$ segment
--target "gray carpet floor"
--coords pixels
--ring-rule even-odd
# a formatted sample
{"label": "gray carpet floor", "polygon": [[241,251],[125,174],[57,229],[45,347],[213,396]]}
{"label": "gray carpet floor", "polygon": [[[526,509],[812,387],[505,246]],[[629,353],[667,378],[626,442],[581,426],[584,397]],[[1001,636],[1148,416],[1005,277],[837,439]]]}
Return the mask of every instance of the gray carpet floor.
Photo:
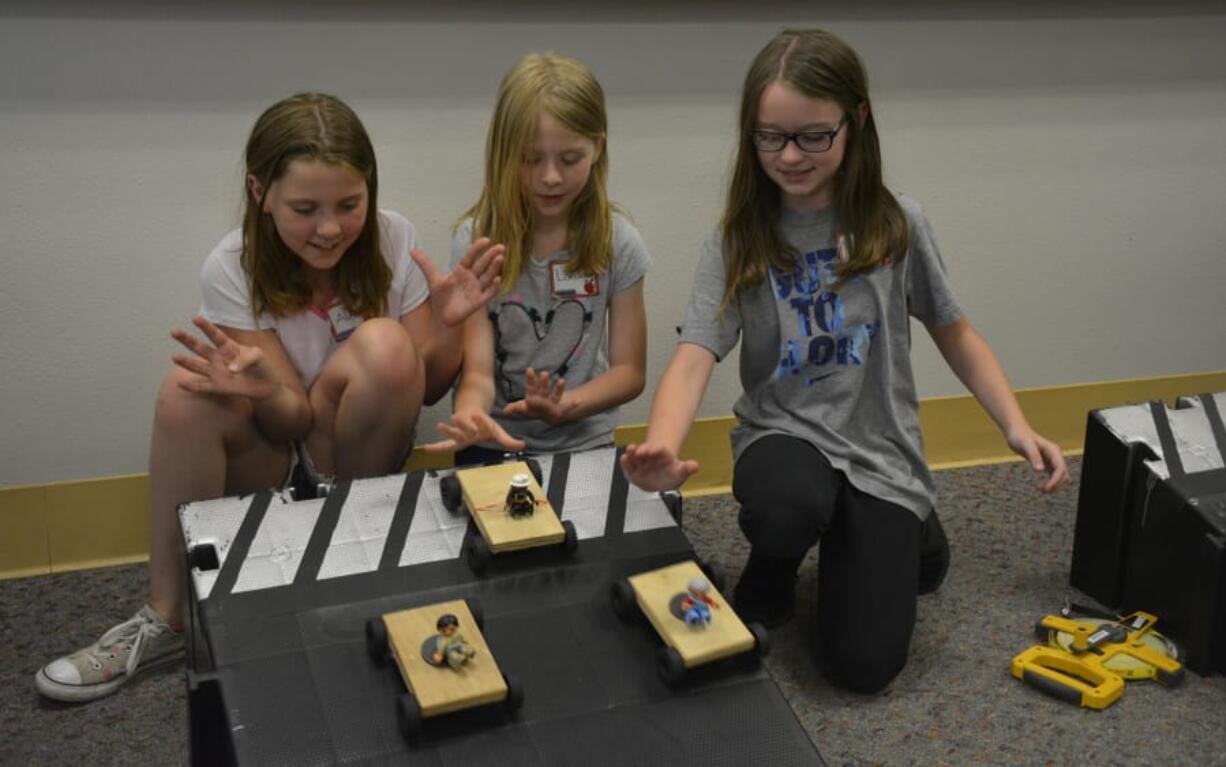
{"label": "gray carpet floor", "polygon": [[[773,649],[766,664],[828,764],[1226,765],[1226,678],[1189,675],[1182,687],[1171,691],[1152,683],[1130,683],[1123,697],[1106,711],[1094,712],[1051,699],[1021,685],[1008,673],[1011,658],[1031,643],[1033,625],[1043,614],[1057,611],[1067,596],[1086,601],[1067,586],[1076,502],[1078,461],[1072,461],[1073,485],[1052,498],[1035,493],[1033,472],[1019,463],[938,472],[941,517],[951,542],[953,563],[941,591],[921,598],[909,665],[883,694],[863,697],[830,686],[806,651],[816,574],[816,552],[802,567],[797,620],[772,634]],[[143,676],[113,697],[85,705],[64,706],[42,701],[32,687],[32,677],[42,663],[91,640],[135,609],[144,585],[143,567],[123,567],[0,583],[0,765],[168,765],[187,761],[186,698],[180,669],[159,670]],[[734,581],[749,552],[735,524],[736,506],[728,495],[687,500],[685,526],[699,553]]]}

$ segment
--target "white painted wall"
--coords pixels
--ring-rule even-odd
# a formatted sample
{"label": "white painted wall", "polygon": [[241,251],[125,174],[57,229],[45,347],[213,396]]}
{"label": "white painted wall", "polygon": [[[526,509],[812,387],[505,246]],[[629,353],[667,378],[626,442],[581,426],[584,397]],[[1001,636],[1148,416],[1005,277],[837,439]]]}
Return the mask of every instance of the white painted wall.
{"label": "white painted wall", "polygon": [[[198,304],[198,266],[217,239],[239,219],[242,144],[258,111],[279,97],[305,88],[335,93],[353,104],[373,136],[382,168],[382,204],[407,213],[437,261],[445,261],[450,225],[477,193],[486,123],[499,77],[521,52],[550,48],[581,57],[608,90],[612,192],[636,219],[657,261],[647,283],[651,332],[649,380],[655,382],[669,357],[700,241],[718,218],[741,77],[754,52],[782,25],[827,25],[857,47],[869,65],[889,183],[925,203],[961,299],[1020,387],[1226,369],[1226,335],[1221,310],[1226,279],[1226,10],[1218,3],[1090,2],[1072,16],[1057,2],[684,2],[463,2],[439,4],[371,0],[300,8],[292,2],[49,2],[0,5],[0,461],[0,486],[144,471],[155,389],[175,349],[167,331],[189,319]],[[961,392],[922,333],[914,351],[922,396]],[[735,363],[720,366],[701,414],[728,415],[737,391]],[[645,422],[652,388],[622,413],[625,423]]]}

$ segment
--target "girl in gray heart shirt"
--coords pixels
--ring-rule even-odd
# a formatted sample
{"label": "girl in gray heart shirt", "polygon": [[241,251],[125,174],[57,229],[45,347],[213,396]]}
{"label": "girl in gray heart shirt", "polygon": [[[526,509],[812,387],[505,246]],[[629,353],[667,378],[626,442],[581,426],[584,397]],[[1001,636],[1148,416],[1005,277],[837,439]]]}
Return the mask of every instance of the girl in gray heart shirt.
{"label": "girl in gray heart shirt", "polygon": [[484,238],[506,245],[499,293],[482,313],[471,315],[464,327],[464,359],[450,423],[438,424],[446,439],[428,446],[427,450],[456,450],[456,465],[482,461],[508,450],[536,452],[574,451],[611,444],[619,405],[637,396],[644,386],[646,337],[643,279],[651,261],[638,231],[614,210],[607,197],[607,123],[602,88],[588,70],[574,59],[554,54],[530,54],[515,64],[501,85],[487,143],[485,184],[479,199],[462,220],[451,246],[454,261]]}

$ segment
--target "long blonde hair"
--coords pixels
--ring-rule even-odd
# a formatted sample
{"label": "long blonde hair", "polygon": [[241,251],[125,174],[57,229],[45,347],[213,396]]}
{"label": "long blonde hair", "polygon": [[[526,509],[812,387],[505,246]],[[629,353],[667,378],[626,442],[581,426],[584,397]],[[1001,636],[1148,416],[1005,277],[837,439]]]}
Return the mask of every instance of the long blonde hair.
{"label": "long blonde hair", "polygon": [[377,200],[377,170],[373,146],[361,122],[350,108],[334,96],[303,92],[275,103],[256,119],[245,152],[246,171],[258,180],[263,191],[259,200],[244,188],[245,205],[241,262],[249,280],[254,315],[267,311],[276,316],[289,316],[308,307],[312,294],[300,267],[300,259],[283,242],[270,215],[263,211],[264,200],[274,182],[282,177],[292,161],[306,158],[352,169],[365,179],[368,199],[366,216],[361,234],[337,264],[338,296],[350,313],[369,318],[384,314],[392,275],[380,249]]}
{"label": "long blonde hair", "polygon": [[485,180],[479,199],[460,219],[471,218],[473,239],[483,236],[506,246],[501,274],[503,292],[511,290],[525,267],[532,249],[533,209],[521,186],[521,167],[532,145],[539,116],[547,112],[570,131],[595,143],[597,151],[587,184],[571,205],[568,217],[568,248],[573,256],[568,270],[577,274],[600,274],[607,270],[612,259],[613,208],[608,199],[606,184],[608,171],[607,120],[603,90],[588,68],[573,58],[553,53],[527,54],[517,61],[501,82],[487,137],[485,156]]}
{"label": "long blonde hair", "polygon": [[[772,82],[784,82],[806,96],[836,101],[852,118],[845,127],[847,147],[835,186],[833,204],[842,236],[846,238],[848,258],[838,268],[839,281],[871,270],[893,255],[899,261],[906,253],[909,236],[908,224],[900,205],[882,182],[880,148],[868,94],[867,73],[854,50],[835,35],[822,30],[783,30],[757,54],[744,81],[739,120],[739,145],[722,224],[722,237],[727,277],[722,305],[730,303],[740,290],[763,280],[769,264],[782,271],[792,270],[797,253],[785,240],[778,226],[782,203],[779,187],[764,173],[749,134],[755,127],[760,99]],[[862,126],[856,118],[863,103],[867,116]]]}

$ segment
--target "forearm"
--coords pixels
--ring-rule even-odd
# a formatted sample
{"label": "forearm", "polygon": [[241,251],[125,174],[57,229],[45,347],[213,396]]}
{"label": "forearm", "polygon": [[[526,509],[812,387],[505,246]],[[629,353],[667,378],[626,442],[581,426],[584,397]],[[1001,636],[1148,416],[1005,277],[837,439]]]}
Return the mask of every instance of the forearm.
{"label": "forearm", "polygon": [[574,389],[568,390],[565,396],[574,403],[574,408],[567,412],[567,420],[579,420],[593,414],[606,411],[632,400],[642,392],[645,385],[645,375],[642,367],[632,364],[614,364],[605,372]]}
{"label": "forearm", "polygon": [[933,330],[933,337],[951,369],[984,408],[1000,429],[1006,435],[1020,428],[1030,428],[998,359],[978,332],[965,320],[961,320],[950,326]]}
{"label": "forearm", "polygon": [[657,386],[651,409],[645,443],[665,446],[675,454],[679,453],[683,442],[689,431],[706,390],[715,362],[714,355],[704,348],[691,344],[680,344],[675,352]]}
{"label": "forearm", "polygon": [[430,339],[421,353],[421,360],[424,367],[425,383],[424,401],[428,405],[432,405],[444,396],[451,387],[460,370],[463,359],[463,348],[461,328],[448,326],[436,320],[432,320]]}
{"label": "forearm", "polygon": [[289,441],[303,438],[310,430],[313,423],[313,416],[309,402],[303,392],[287,385],[280,384],[271,396],[254,403],[254,420],[260,431],[272,442]]}
{"label": "forearm", "polygon": [[472,371],[466,370],[463,375],[457,388],[453,406],[453,412],[474,412],[491,413],[495,398],[494,383],[492,376],[482,371]]}

